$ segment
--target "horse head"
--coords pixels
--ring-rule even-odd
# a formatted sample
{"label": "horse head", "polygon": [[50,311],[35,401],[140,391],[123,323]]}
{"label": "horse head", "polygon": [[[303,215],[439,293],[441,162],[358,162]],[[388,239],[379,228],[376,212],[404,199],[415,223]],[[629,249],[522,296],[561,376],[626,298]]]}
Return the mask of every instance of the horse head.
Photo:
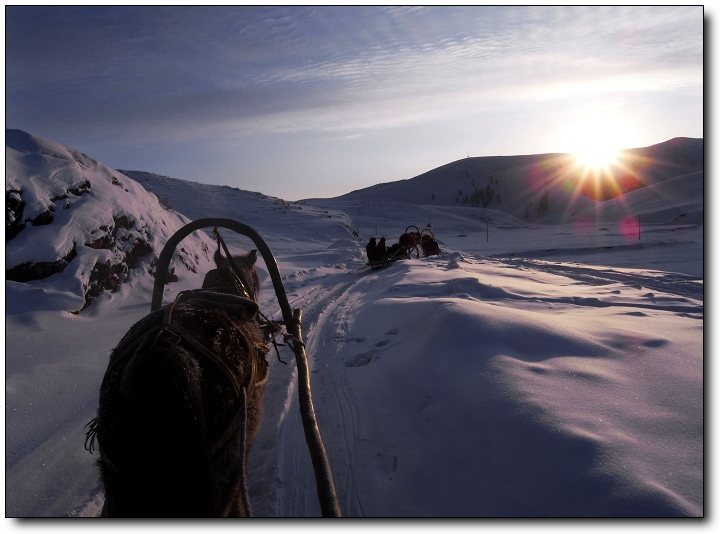
{"label": "horse head", "polygon": [[260,282],[255,267],[257,259],[257,250],[252,250],[246,254],[223,257],[219,250],[215,252],[214,259],[217,268],[212,270],[207,273],[203,282],[202,288],[242,296],[256,301],[260,291]]}

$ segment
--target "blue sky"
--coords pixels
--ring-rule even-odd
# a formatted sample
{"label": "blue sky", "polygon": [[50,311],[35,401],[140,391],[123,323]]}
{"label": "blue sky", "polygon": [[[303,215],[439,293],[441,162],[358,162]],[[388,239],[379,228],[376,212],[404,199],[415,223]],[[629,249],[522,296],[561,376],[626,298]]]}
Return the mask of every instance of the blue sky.
{"label": "blue sky", "polygon": [[509,7],[68,7],[9,7],[5,8],[6,48],[6,124],[78,149],[112,167],[147,171],[194,181],[233,186],[289,199],[334,196],[381,182],[406,179],[463,157],[574,151],[583,143],[609,142],[623,149],[645,146],[679,136],[703,137],[703,6]]}

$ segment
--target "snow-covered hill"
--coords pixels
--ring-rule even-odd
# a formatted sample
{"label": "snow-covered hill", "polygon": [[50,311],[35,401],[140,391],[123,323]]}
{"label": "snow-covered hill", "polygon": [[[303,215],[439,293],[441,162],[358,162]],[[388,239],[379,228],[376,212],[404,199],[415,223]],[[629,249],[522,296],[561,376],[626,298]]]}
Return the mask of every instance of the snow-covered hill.
{"label": "snow-covered hill", "polygon": [[175,179],[147,172],[125,170],[120,172],[136,181],[149,191],[153,192],[161,198],[164,203],[193,220],[206,217],[211,213],[216,217],[241,217],[244,222],[257,230],[270,245],[276,240],[282,240],[291,234],[293,240],[330,242],[341,239],[358,239],[359,237],[351,219],[341,211],[316,208],[298,203],[226,186],[210,185]]}
{"label": "snow-covered hill", "polygon": [[[458,205],[452,197],[447,205],[386,197],[323,199],[293,203],[224,187],[203,185],[134,171],[101,175],[111,192],[113,176],[130,191],[152,191],[160,200],[162,217],[230,217],[257,228],[275,252],[292,307],[302,308],[314,403],[344,516],[377,517],[655,517],[704,515],[703,325],[704,321],[702,174],[677,174],[603,204],[602,218],[583,219],[580,212],[567,223],[538,224],[502,211]],[[84,425],[95,413],[98,391],[109,353],[133,323],[149,312],[153,277],[141,270],[78,314],[67,303],[77,298],[71,260],[64,272],[29,282],[6,281],[6,516],[96,515],[103,501],[93,457],[84,450]],[[305,444],[295,391],[296,372],[290,351],[283,352],[287,367],[271,356],[263,425],[252,450],[249,487],[254,513],[259,516],[311,516],[319,514],[313,471]],[[365,266],[364,244],[371,235],[387,235],[391,241],[410,224],[425,227],[428,222],[442,246],[441,256],[404,260],[376,272]],[[188,271],[166,289],[166,301],[181,290],[199,287],[204,272]],[[279,308],[260,263],[263,286],[259,304],[267,315],[279,317]],[[65,158],[40,158],[48,175],[68,164]],[[75,218],[95,208],[68,195]],[[247,250],[248,239],[225,234],[232,247]],[[59,249],[50,233],[42,235],[49,250]],[[641,227],[627,227],[629,215],[640,218]],[[578,198],[594,214],[599,203]],[[30,224],[6,245],[37,228]],[[153,221],[144,211],[132,215]]]}
{"label": "snow-covered hill", "polygon": [[[489,219],[498,219],[498,212],[511,215],[523,221],[537,221],[551,223],[568,222],[579,217],[598,216],[598,220],[602,219],[602,208],[598,214],[596,209],[604,204],[593,199],[596,182],[591,172],[586,172],[573,156],[566,154],[542,154],[536,155],[496,157],[470,157],[447,164],[410,179],[377,185],[349,193],[337,198],[359,205],[381,201],[405,202],[416,205],[447,206],[455,207],[470,206],[486,210]],[[600,197],[607,199],[620,191],[627,192],[641,186],[655,185],[678,176],[696,174],[703,171],[703,139],[677,138],[649,147],[621,151],[607,172],[613,180],[600,180]],[[542,202],[544,194],[546,199],[544,208]]]}

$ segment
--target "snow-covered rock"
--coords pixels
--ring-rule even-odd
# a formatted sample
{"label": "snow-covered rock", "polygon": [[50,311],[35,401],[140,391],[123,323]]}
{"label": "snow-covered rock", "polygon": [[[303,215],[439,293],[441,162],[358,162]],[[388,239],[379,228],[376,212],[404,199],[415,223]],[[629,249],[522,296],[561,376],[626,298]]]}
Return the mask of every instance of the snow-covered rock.
{"label": "snow-covered rock", "polygon": [[[43,281],[44,285],[67,290],[82,296],[87,307],[94,297],[105,291],[114,291],[137,270],[154,276],[154,265],[167,239],[190,220],[162,206],[157,197],[126,176],[73,149],[20,130],[6,130],[6,279],[19,282]],[[197,233],[187,239],[174,257],[169,280],[176,280],[185,271],[197,272],[199,266],[210,262],[212,242],[206,234]]]}

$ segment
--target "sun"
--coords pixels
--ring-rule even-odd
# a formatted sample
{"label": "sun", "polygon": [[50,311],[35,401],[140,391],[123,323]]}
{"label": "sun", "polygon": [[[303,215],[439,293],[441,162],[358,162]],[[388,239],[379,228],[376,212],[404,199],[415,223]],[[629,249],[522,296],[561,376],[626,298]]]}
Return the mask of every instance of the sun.
{"label": "sun", "polygon": [[610,166],[615,163],[621,149],[620,142],[620,137],[625,130],[619,124],[606,117],[587,117],[587,118],[574,124],[571,131],[569,146],[579,166],[589,170],[599,170]]}
{"label": "sun", "polygon": [[596,142],[590,142],[573,150],[573,154],[579,164],[586,168],[595,170],[608,167],[615,162],[619,152],[619,148],[607,143]]}
{"label": "sun", "polygon": [[566,188],[572,191],[575,197],[582,195],[598,201],[603,201],[617,197],[638,187],[639,181],[629,163],[632,158],[625,147],[631,146],[637,136],[637,128],[628,117],[619,116],[609,106],[599,110],[587,113],[576,113],[562,128],[566,159],[568,164]]}

